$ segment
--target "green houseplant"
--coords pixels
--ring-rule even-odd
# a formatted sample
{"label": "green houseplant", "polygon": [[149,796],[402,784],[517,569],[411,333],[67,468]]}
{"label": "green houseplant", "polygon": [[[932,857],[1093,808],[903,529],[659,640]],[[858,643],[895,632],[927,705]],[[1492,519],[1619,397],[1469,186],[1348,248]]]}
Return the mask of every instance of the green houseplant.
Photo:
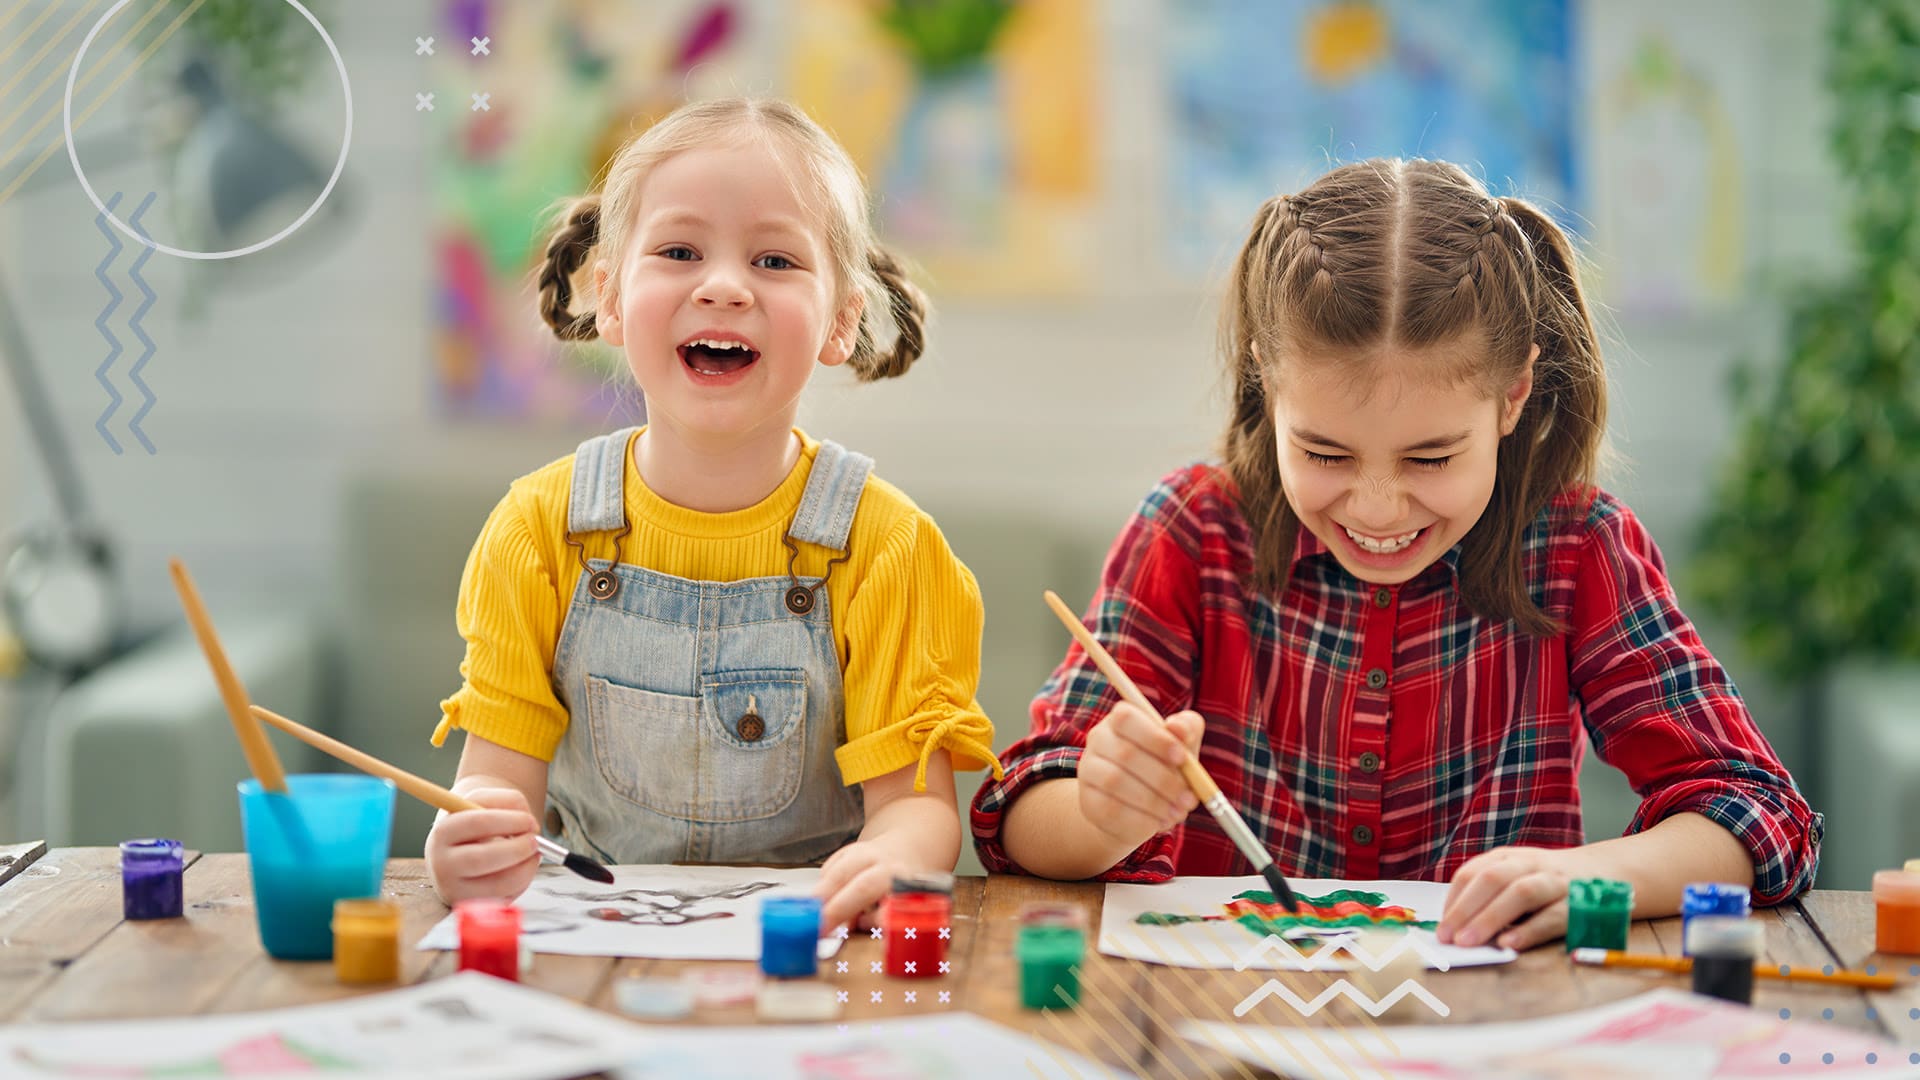
{"label": "green houseplant", "polygon": [[1797,292],[1788,315],[1784,363],[1765,377],[1748,374],[1735,384],[1739,413],[1736,450],[1718,482],[1703,528],[1694,579],[1703,605],[1735,624],[1752,659],[1785,679],[1818,680],[1844,660],[1920,660],[1920,4],[1910,0],[1834,0],[1831,8],[1829,82],[1833,97],[1832,151],[1842,173],[1853,264],[1841,279]]}

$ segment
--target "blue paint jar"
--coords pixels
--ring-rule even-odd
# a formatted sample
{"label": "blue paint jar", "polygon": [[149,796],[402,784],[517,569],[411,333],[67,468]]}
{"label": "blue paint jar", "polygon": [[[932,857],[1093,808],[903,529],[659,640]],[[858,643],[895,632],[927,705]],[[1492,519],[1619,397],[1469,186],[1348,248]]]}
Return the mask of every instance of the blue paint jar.
{"label": "blue paint jar", "polygon": [[1683,954],[1692,955],[1688,942],[1688,931],[1695,917],[1703,915],[1746,917],[1750,914],[1750,888],[1741,885],[1724,883],[1695,883],[1685,886],[1681,903]]}
{"label": "blue paint jar", "polygon": [[153,838],[123,841],[120,846],[123,887],[123,914],[127,920],[143,920],[181,917],[183,913],[183,845],[177,840]]}
{"label": "blue paint jar", "polygon": [[822,908],[820,899],[812,897],[770,897],[763,900],[761,908],[761,947],[760,966],[766,976],[783,978],[813,976],[816,972]]}

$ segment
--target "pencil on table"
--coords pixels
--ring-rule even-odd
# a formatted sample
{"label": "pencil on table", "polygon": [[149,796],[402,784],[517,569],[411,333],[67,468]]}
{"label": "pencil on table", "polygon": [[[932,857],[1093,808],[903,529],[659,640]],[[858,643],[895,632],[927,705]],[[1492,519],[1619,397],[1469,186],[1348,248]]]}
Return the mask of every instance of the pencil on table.
{"label": "pencil on table", "polygon": [[[1239,850],[1265,879],[1278,902],[1290,912],[1298,912],[1298,901],[1272,856],[1258,840],[1192,752],[1185,751],[1180,770],[1192,791]],[[1145,697],[1125,672],[1057,594],[1049,590],[1044,593],[1045,601],[1124,700],[1164,726],[1166,720]]]}
{"label": "pencil on table", "polygon": [[[1888,974],[1870,974],[1838,970],[1828,973],[1823,969],[1789,965],[1770,965],[1758,963],[1754,967],[1755,977],[1787,981],[1821,983],[1876,990],[1891,990],[1899,985],[1898,979]],[[1576,948],[1570,954],[1575,963],[1593,966],[1652,969],[1688,974],[1692,969],[1692,958],[1645,954],[1593,948]]]}

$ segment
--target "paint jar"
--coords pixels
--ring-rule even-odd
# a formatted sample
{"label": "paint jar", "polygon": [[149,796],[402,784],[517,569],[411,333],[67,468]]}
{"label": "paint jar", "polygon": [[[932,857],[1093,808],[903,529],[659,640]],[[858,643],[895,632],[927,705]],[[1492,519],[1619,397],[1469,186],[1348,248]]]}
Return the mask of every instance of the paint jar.
{"label": "paint jar", "polygon": [[154,838],[123,841],[120,846],[123,893],[123,916],[130,921],[181,917],[183,913],[183,882],[184,860],[182,843],[173,839]]}
{"label": "paint jar", "polygon": [[1687,885],[1683,892],[1681,911],[1683,919],[1683,953],[1691,955],[1685,948],[1688,933],[1695,917],[1705,915],[1745,917],[1750,914],[1750,888],[1741,885],[1725,883],[1697,883]]}
{"label": "paint jar", "polygon": [[520,910],[509,903],[496,899],[470,899],[455,904],[459,935],[459,971],[472,970],[517,982],[520,974]]}
{"label": "paint jar", "polygon": [[1741,915],[1701,914],[1687,923],[1683,932],[1683,949],[1692,959],[1692,992],[1743,1005],[1751,1004],[1757,963],[1765,946],[1764,923]]}
{"label": "paint jar", "polygon": [[952,899],[949,894],[937,892],[894,892],[881,901],[879,917],[885,941],[884,968],[888,976],[898,978],[931,978],[943,975],[952,929]]}
{"label": "paint jar", "polygon": [[1872,890],[1876,915],[1875,947],[1879,952],[1911,955],[1920,954],[1920,873],[1882,869],[1873,875]]}
{"label": "paint jar", "polygon": [[331,920],[336,900],[379,897],[391,834],[395,784],[383,778],[353,774],[308,774],[287,776],[288,793],[265,792],[256,779],[238,782],[243,835],[249,862],[259,932],[266,951],[278,959],[331,959],[333,944]]}
{"label": "paint jar", "polygon": [[1920,859],[1907,859],[1903,866],[1903,870],[1908,873],[1920,873]]}
{"label": "paint jar", "polygon": [[782,978],[811,977],[816,973],[821,924],[821,901],[814,897],[766,897],[761,904],[761,970],[769,977]]}
{"label": "paint jar", "polygon": [[1631,919],[1633,892],[1630,882],[1596,878],[1570,881],[1568,899],[1569,907],[1565,946],[1568,953],[1578,948],[1626,949]]}
{"label": "paint jar", "polygon": [[1077,1002],[1080,994],[1080,972],[1086,949],[1086,918],[1081,908],[1060,904],[1030,904],[1022,908],[1014,950],[1020,973],[1021,1005],[1030,1009],[1056,1009],[1069,1007]]}
{"label": "paint jar", "polygon": [[399,978],[400,956],[399,934],[400,918],[398,906],[390,901],[379,899],[344,899],[335,902],[332,923],[334,938],[334,967],[337,980],[346,985],[370,985],[396,982]]}

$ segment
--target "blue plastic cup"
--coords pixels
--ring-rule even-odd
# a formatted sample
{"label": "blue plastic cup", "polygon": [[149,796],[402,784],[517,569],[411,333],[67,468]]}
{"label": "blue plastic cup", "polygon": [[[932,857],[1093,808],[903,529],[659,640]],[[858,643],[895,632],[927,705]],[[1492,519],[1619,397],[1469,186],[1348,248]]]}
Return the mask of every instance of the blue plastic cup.
{"label": "blue plastic cup", "polygon": [[332,916],[335,900],[378,897],[382,885],[391,832],[395,786],[383,778],[349,774],[288,775],[288,794],[267,794],[256,779],[238,783],[244,842],[248,852],[259,931],[265,950],[277,959],[320,960],[333,957]]}

